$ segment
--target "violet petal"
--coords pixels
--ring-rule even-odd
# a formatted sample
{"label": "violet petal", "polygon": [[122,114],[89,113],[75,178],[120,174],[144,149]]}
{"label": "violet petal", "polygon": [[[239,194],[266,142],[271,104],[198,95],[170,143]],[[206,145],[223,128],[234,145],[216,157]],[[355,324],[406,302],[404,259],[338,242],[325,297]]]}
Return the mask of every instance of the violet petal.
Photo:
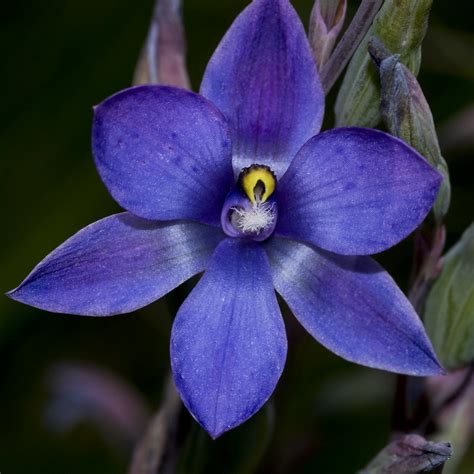
{"label": "violet petal", "polygon": [[185,405],[196,419],[211,436],[215,437],[240,424],[257,412],[271,395],[284,367],[287,345],[284,325],[273,288],[269,266],[265,252],[259,244],[228,238],[219,244],[203,277],[182,305],[173,324],[171,343],[171,360],[175,382]]}
{"label": "violet petal", "polygon": [[268,165],[278,176],[282,175],[301,146],[320,129],[324,110],[324,97],[312,53],[302,24],[293,8],[287,0],[254,0],[238,17],[228,31],[208,64],[201,86],[201,93],[217,105],[228,119],[233,133],[233,158],[234,170],[236,177],[241,169],[254,163]]}
{"label": "violet petal", "polygon": [[204,98],[191,92],[167,86],[139,86],[122,91],[107,99],[95,109],[93,132],[93,150],[98,171],[110,192],[119,204],[136,215],[147,219],[160,220],[187,219],[219,226],[221,206],[233,183],[230,136],[224,117],[213,105]]}
{"label": "violet petal", "polygon": [[279,206],[279,218],[275,231],[277,235],[307,242],[336,253],[350,255],[374,254],[393,246],[413,231],[423,220],[433,205],[442,179],[440,174],[429,165],[423,157],[402,141],[386,133],[370,129],[350,127],[330,130],[311,139],[303,147],[280,182],[277,191]]}
{"label": "violet petal", "polygon": [[266,247],[269,256],[275,288],[285,300],[296,317],[311,335],[326,347],[347,360],[371,367],[411,375],[423,376],[443,373],[419,318],[411,305],[392,279],[371,257],[340,256],[285,239],[274,238],[270,240]]}
{"label": "violet petal", "polygon": [[13,299],[47,311],[92,316],[105,316],[129,312],[144,306],[158,299],[197,273],[203,270],[214,249],[224,234],[218,229],[200,224],[179,222],[160,223],[143,220],[127,213],[107,217],[84,228],[65,242],[40,262],[20,286],[7,295]]}

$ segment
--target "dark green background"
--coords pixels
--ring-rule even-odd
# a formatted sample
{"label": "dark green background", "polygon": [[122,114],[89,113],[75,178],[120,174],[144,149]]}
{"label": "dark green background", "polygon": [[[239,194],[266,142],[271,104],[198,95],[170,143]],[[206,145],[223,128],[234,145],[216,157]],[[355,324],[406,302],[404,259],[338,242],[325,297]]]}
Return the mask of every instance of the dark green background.
{"label": "dark green background", "polygon": [[[1,291],[15,287],[42,257],[83,226],[119,210],[104,188],[94,168],[90,150],[91,106],[130,84],[135,63],[147,31],[153,1],[127,0],[19,0],[2,5],[0,37],[2,69],[2,107],[0,137],[3,216],[1,255]],[[151,409],[157,409],[169,367],[168,343],[172,318],[162,303],[156,303],[131,315],[100,319],[50,314],[21,305],[0,297],[0,473],[103,474],[124,472],[131,452],[114,442],[114,434],[104,437],[95,424],[82,423],[64,434],[50,429],[44,418],[50,394],[45,380],[52,366],[61,361],[95,364],[120,376],[144,397]],[[273,436],[259,464],[259,472],[282,473],[350,473],[363,466],[387,440],[394,376],[346,363],[319,346],[288,315],[289,349],[287,366],[273,398]],[[472,0],[435,0],[420,80],[441,131],[447,120],[474,102],[474,37],[473,33],[474,11]],[[213,444],[195,428],[198,447],[196,458],[189,449],[186,472],[253,472],[263,441],[268,411]],[[188,0],[184,12],[188,43],[189,68],[194,90],[198,86],[205,64],[225,30],[246,2],[226,0]],[[458,143],[444,152],[452,172],[453,202],[447,223],[449,244],[453,243],[472,220],[474,200],[473,179],[473,142]],[[411,241],[407,241],[381,256],[381,260],[405,289],[411,260]],[[310,0],[294,1],[306,24],[311,4]],[[334,97],[331,93],[327,110],[331,110]]]}

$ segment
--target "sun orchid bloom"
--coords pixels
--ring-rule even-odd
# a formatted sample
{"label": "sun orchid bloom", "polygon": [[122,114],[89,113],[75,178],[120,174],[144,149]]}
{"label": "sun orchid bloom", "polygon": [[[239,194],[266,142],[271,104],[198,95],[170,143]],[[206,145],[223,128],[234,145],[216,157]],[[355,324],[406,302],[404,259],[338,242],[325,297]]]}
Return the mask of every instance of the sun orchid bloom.
{"label": "sun orchid bloom", "polygon": [[171,361],[175,384],[187,409],[211,436],[216,437],[250,418],[270,398],[284,367],[287,349],[285,327],[275,294],[275,288],[305,329],[320,343],[343,358],[366,366],[407,374],[424,376],[443,372],[416,312],[391,278],[369,255],[385,250],[403,239],[421,223],[434,203],[442,178],[417,152],[398,139],[380,131],[353,127],[335,129],[319,134],[323,115],[324,99],[318,74],[301,21],[287,0],[254,0],[230,27],[207,66],[199,94],[171,87],[149,85],[122,90],[95,108],[93,128],[93,151],[98,172],[113,197],[127,212],[107,217],[79,231],[42,261],[19,287],[8,294],[11,298],[47,311],[92,316],[107,316],[130,312],[153,302],[198,273],[205,272],[178,311],[171,334]]}

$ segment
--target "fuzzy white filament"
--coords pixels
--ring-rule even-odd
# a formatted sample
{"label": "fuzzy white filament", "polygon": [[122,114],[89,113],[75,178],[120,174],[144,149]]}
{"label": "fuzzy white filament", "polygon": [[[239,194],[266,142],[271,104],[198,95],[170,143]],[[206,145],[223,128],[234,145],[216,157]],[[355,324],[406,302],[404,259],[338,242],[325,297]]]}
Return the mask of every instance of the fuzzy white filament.
{"label": "fuzzy white filament", "polygon": [[241,231],[245,233],[253,233],[258,234],[265,229],[269,227],[274,223],[276,211],[275,203],[265,203],[257,202],[248,210],[236,207],[232,208],[233,211],[232,220],[233,225]]}

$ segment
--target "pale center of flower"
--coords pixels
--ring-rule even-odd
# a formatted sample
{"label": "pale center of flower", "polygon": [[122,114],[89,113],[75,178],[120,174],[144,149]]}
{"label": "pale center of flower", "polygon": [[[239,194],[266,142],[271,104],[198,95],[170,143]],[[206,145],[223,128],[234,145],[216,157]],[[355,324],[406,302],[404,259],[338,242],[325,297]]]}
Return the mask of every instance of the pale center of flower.
{"label": "pale center of flower", "polygon": [[263,230],[268,228],[274,224],[276,217],[276,203],[259,202],[257,201],[248,209],[234,207],[230,208],[233,212],[231,218],[232,225],[237,229],[244,233],[251,233],[260,234]]}
{"label": "pale center of flower", "polygon": [[268,166],[255,164],[249,167],[242,169],[235,187],[226,197],[221,214],[221,222],[222,228],[227,235],[233,237],[243,237],[261,241],[267,239],[274,231],[278,215],[278,208],[276,200],[273,194],[276,187],[276,177]]}

